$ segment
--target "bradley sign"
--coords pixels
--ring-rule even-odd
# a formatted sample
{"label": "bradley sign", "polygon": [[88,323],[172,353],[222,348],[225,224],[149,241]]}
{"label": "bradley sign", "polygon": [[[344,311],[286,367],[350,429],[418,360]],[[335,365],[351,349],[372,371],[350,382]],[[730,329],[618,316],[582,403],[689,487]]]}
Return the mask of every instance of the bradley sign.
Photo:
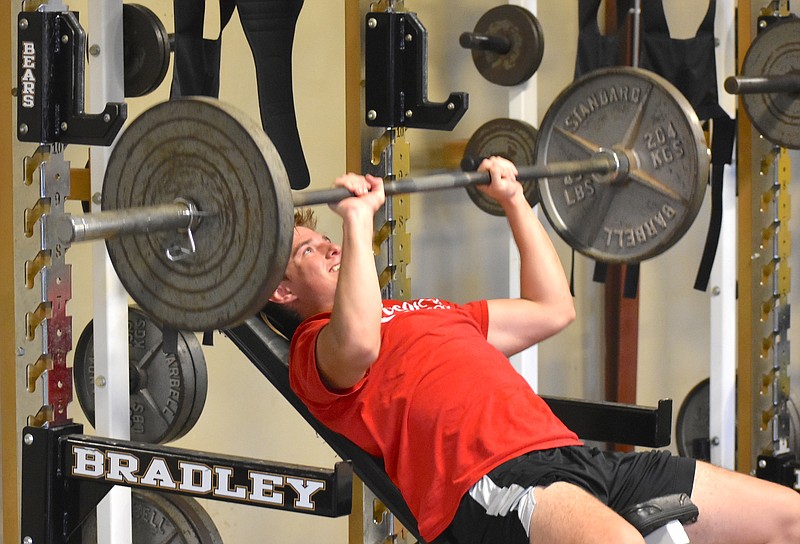
{"label": "bradley sign", "polygon": [[190,495],[197,497],[294,511],[325,516],[345,515],[349,513],[352,470],[349,463],[339,463],[331,470],[289,464],[267,463],[236,457],[213,457],[209,454],[174,448],[147,445],[114,447],[99,443],[77,441],[67,443],[67,468],[70,477],[113,485],[121,485]]}
{"label": "bradley sign", "polygon": [[146,466],[140,466],[140,459],[128,453],[73,446],[72,451],[74,463],[71,474],[75,477],[100,478],[111,483],[126,484],[163,490],[179,491],[254,504],[265,504],[282,507],[286,499],[283,489],[288,488],[293,491],[293,509],[315,510],[314,495],[327,487],[324,480],[294,477],[267,472],[248,471],[246,485],[234,485],[234,468],[226,466],[212,466],[186,460],[177,460],[177,472],[172,472],[165,458],[153,457]]}

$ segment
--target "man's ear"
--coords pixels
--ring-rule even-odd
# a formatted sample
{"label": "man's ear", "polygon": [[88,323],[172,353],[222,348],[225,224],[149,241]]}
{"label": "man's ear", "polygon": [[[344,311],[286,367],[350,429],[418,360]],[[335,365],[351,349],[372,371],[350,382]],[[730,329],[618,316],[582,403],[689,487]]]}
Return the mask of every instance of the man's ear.
{"label": "man's ear", "polygon": [[297,298],[285,281],[282,281],[270,297],[268,301],[280,304],[286,304],[293,301]]}

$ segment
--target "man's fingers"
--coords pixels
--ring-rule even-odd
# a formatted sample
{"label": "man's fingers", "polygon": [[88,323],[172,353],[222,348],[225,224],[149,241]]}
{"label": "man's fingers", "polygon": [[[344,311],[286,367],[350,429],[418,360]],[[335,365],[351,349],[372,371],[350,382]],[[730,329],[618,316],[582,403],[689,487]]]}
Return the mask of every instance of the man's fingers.
{"label": "man's fingers", "polygon": [[357,174],[350,173],[335,179],[334,186],[339,187],[343,187],[347,189],[355,195],[362,195],[368,193],[371,186],[364,176],[357,175]]}

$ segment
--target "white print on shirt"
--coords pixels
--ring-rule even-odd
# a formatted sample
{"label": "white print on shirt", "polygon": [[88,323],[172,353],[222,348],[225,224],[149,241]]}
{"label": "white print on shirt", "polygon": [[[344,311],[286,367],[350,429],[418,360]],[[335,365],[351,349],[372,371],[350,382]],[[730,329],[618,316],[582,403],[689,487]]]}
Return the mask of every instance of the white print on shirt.
{"label": "white print on shirt", "polygon": [[429,309],[443,309],[448,310],[452,307],[444,303],[439,299],[422,299],[411,301],[403,301],[402,303],[382,308],[382,314],[381,323],[387,323],[400,313]]}

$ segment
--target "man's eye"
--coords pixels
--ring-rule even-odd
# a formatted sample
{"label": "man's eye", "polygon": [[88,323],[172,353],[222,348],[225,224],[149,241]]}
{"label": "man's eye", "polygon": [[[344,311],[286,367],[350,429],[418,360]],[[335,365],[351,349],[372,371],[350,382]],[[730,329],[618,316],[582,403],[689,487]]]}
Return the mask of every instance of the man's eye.
{"label": "man's eye", "polygon": [[314,250],[310,247],[306,247],[303,251],[303,255],[305,255],[309,254]]}

